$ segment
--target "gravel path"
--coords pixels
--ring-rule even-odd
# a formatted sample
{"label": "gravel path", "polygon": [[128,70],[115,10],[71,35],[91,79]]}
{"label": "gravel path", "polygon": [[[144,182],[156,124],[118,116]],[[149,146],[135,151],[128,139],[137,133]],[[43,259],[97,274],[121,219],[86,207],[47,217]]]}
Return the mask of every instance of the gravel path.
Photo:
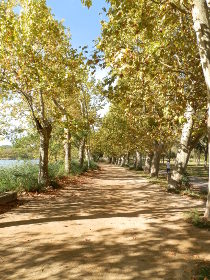
{"label": "gravel path", "polygon": [[50,280],[72,279],[79,280],[115,280],[174,279],[187,280],[193,279],[194,271],[198,263],[210,264],[210,235],[208,231],[196,228],[185,223],[183,219],[183,213],[191,208],[202,210],[204,206],[202,202],[188,198],[164,192],[160,187],[153,185],[133,172],[119,167],[103,165],[101,171],[93,173],[89,176],[84,184],[80,186],[67,185],[57,196],[46,197],[42,196],[36,199],[32,199],[27,203],[11,211],[0,216],[0,280],[6,280],[13,279],[22,280],[26,279],[35,280],[45,279]]}

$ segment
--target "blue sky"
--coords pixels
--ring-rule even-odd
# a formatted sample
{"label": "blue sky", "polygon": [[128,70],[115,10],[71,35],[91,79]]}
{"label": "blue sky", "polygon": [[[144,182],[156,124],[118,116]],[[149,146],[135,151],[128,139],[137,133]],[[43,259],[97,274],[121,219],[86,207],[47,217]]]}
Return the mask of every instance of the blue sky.
{"label": "blue sky", "polygon": [[91,49],[94,45],[93,40],[97,38],[100,34],[100,22],[103,18],[103,15],[99,15],[100,12],[102,12],[102,8],[107,6],[105,0],[93,0],[93,6],[89,9],[81,4],[81,0],[47,0],[47,5],[52,9],[52,13],[56,16],[54,17],[59,20],[64,19],[64,26],[69,27],[72,35],[72,47],[77,48],[80,46],[88,45]]}

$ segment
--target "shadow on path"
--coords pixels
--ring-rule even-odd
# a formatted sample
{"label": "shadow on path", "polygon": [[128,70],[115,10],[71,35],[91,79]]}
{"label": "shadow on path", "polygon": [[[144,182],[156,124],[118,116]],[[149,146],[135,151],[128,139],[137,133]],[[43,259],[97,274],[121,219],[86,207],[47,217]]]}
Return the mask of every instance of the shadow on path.
{"label": "shadow on path", "polygon": [[202,209],[204,203],[172,194],[165,193],[160,187],[149,184],[146,180],[141,178],[135,173],[122,168],[104,165],[101,172],[96,173],[88,177],[87,183],[78,187],[68,185],[62,192],[60,196],[47,200],[43,198],[38,200],[34,200],[10,213],[3,215],[0,220],[0,279],[48,279],[57,280],[62,279],[113,280],[170,279],[190,280],[196,274],[195,270],[198,263],[209,266],[210,258],[209,250],[210,246],[210,232],[196,228],[187,224],[183,220],[183,213],[192,207]]}

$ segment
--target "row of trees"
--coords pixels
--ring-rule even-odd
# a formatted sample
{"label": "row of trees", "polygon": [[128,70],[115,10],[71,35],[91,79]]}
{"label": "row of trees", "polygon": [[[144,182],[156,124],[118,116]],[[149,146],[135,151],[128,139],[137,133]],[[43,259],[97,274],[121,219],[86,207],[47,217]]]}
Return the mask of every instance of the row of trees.
{"label": "row of trees", "polygon": [[[200,139],[210,133],[210,111],[208,115],[208,130],[207,126],[207,106],[209,111],[210,85],[210,49],[209,0],[195,0],[191,1],[185,0],[165,1],[155,0],[127,1],[109,0],[110,7],[106,13],[109,21],[102,23],[102,34],[97,44],[100,56],[110,70],[110,74],[106,81],[109,89],[104,93],[112,104],[112,108],[104,120],[102,127],[97,136],[99,144],[95,148],[98,153],[100,149],[110,158],[124,158],[131,152],[136,151],[138,160],[142,159],[140,154],[147,154],[146,167],[151,172],[151,176],[158,176],[160,157],[161,153],[166,152],[174,145],[178,146],[175,169],[170,182],[170,188],[176,188],[180,182],[186,169],[191,151],[197,146]],[[209,192],[205,216],[210,219],[210,194]],[[91,1],[86,1],[86,5],[91,5]]]}
{"label": "row of trees", "polygon": [[[48,166],[50,139],[53,138],[54,151],[56,154],[56,146],[63,142],[65,153],[65,167],[66,173],[70,174],[71,150],[71,137],[76,138],[80,149],[80,164],[83,165],[84,157],[84,151],[87,146],[87,142],[90,136],[91,128],[96,119],[96,107],[94,103],[93,96],[97,89],[93,79],[91,79],[89,68],[86,63],[86,59],[82,52],[79,53],[71,47],[69,31],[65,29],[62,23],[56,20],[47,6],[45,0],[6,0],[0,2],[0,88],[1,94],[0,96],[2,108],[16,116],[21,116],[18,122],[27,122],[27,127],[32,130],[32,136],[34,133],[34,128],[39,136],[40,156],[39,183],[45,185],[49,185]],[[36,149],[36,140],[32,144]],[[2,130],[6,130],[4,125]]]}

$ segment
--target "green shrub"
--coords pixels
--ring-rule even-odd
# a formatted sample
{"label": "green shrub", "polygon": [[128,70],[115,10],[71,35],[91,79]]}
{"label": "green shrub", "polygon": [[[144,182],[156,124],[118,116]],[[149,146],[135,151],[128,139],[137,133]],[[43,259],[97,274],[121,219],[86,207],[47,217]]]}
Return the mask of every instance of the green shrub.
{"label": "green shrub", "polygon": [[38,171],[39,169],[37,165],[29,163],[25,163],[18,166],[3,168],[0,169],[0,192],[15,190],[19,191],[23,190],[32,191],[37,191],[41,189],[41,187],[38,183],[37,179],[38,175]]}
{"label": "green shrub", "polygon": [[207,261],[198,261],[195,265],[195,267],[193,273],[194,278],[192,279],[201,280],[206,280],[210,279],[210,263]]}
{"label": "green shrub", "polygon": [[56,161],[58,162],[50,163],[49,164],[48,168],[49,176],[50,180],[54,180],[55,178],[64,176],[65,175],[64,164],[62,161]]}
{"label": "green shrub", "polygon": [[200,228],[205,228],[210,229],[210,222],[209,222],[201,216],[201,215],[198,211],[197,209],[194,209],[189,212],[185,213],[185,217],[187,221],[188,222]]}
{"label": "green shrub", "polygon": [[181,185],[185,187],[188,187],[189,185],[189,177],[187,173],[185,173],[182,178],[181,181]]}
{"label": "green shrub", "polygon": [[[84,163],[83,168],[81,168],[78,161],[74,160],[72,160],[71,167],[71,174],[73,175],[77,175],[82,174],[82,173],[87,171],[88,169],[88,163],[86,160]],[[93,161],[90,161],[90,165],[89,169],[92,170],[98,169],[98,165]]]}
{"label": "green shrub", "polygon": [[[38,164],[33,164],[29,162],[26,162],[17,166],[5,168],[0,168],[0,192],[10,191],[14,190],[19,191],[42,191],[42,186],[38,184],[38,178],[39,168]],[[65,175],[64,165],[62,161],[57,162],[49,164],[49,177],[51,181],[51,186],[54,188],[58,188],[59,186],[56,181],[56,179]],[[72,161],[71,172],[72,175],[77,175],[82,173],[88,170],[88,164],[86,161],[83,168],[80,167],[78,161]],[[97,164],[91,160],[90,165],[90,169],[92,170],[98,168]]]}

